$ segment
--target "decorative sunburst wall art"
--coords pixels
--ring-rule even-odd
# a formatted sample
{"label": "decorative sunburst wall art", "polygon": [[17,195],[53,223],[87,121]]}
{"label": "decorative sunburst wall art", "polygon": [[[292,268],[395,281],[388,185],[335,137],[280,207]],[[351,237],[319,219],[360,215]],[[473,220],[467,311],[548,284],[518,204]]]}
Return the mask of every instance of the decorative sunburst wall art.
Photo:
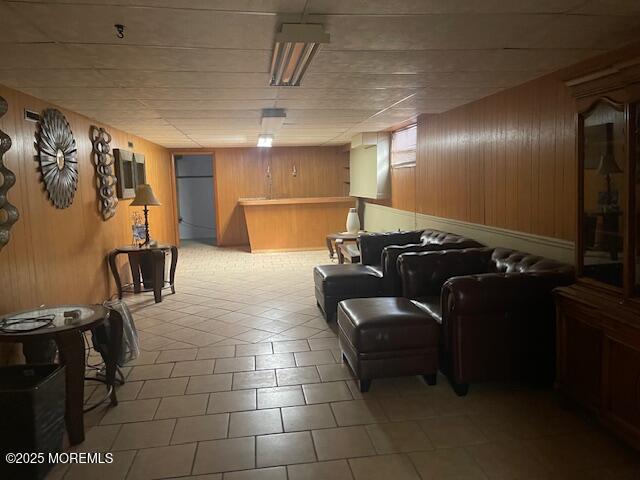
{"label": "decorative sunburst wall art", "polygon": [[72,204],[77,187],[78,179],[77,151],[76,144],[68,122],[62,113],[55,109],[46,109],[43,113],[39,125],[39,130],[36,135],[42,177],[51,200],[55,207],[62,209],[67,208]]}
{"label": "decorative sunburst wall art", "polygon": [[97,174],[96,185],[98,190],[99,202],[99,208],[105,221],[114,216],[116,212],[116,207],[118,203],[118,199],[116,193],[116,187],[117,179],[114,172],[114,158],[110,153],[110,149],[111,135],[102,128],[91,126],[91,138],[93,146],[94,162]]}
{"label": "decorative sunburst wall art", "polygon": [[[9,136],[0,129],[0,250],[9,242],[10,236],[10,230],[13,224],[18,220],[19,216],[18,210],[7,199],[8,191],[12,188],[15,183],[16,178],[13,172],[6,167],[3,162],[3,156],[11,147],[12,142]],[[8,105],[5,99],[0,96],[0,117],[4,116],[8,109]]]}

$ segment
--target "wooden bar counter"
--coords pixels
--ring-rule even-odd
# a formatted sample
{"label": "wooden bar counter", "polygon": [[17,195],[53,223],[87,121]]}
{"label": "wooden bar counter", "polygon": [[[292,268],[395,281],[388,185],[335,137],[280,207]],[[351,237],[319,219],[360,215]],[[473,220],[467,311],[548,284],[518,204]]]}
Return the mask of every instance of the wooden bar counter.
{"label": "wooden bar counter", "polygon": [[355,199],[348,197],[310,197],[308,198],[255,199],[239,199],[238,204],[243,207],[252,252],[266,252],[323,249],[326,245],[326,236],[330,233],[344,231],[348,210],[355,206]]}

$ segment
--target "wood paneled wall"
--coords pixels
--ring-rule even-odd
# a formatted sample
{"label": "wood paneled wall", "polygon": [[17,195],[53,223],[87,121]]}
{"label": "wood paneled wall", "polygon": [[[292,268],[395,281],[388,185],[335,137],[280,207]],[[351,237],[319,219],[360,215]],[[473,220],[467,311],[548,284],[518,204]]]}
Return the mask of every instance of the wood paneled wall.
{"label": "wood paneled wall", "polygon": [[[0,120],[0,128],[11,137],[13,145],[5,156],[6,164],[17,175],[17,184],[9,191],[8,198],[19,210],[20,218],[11,231],[11,241],[0,252],[0,313],[47,304],[101,302],[114,292],[113,282],[107,270],[106,253],[117,245],[131,243],[131,214],[141,209],[128,207],[130,200],[120,200],[116,216],[105,222],[98,210],[95,169],[92,157],[92,146],[89,135],[91,125],[103,126],[112,136],[111,148],[122,148],[145,154],[147,179],[163,206],[150,208],[150,225],[153,238],[163,242],[176,242],[175,183],[171,157],[168,150],[137,137],[93,121],[76,113],[61,109],[69,122],[78,146],[79,183],[73,204],[68,209],[58,210],[51,204],[41,182],[34,141],[37,124],[23,120],[24,108],[39,112],[53,105],[0,85],[0,94],[8,101],[9,111]],[[133,142],[134,148],[128,148],[128,142]]]}
{"label": "wood paneled wall", "polygon": [[393,208],[546,236],[570,240],[574,238],[576,185],[575,126],[575,104],[568,89],[557,76],[547,76],[440,114],[421,115],[418,120],[417,164],[415,168],[392,169],[392,193],[391,204]]}
{"label": "wood paneled wall", "polygon": [[[213,150],[218,242],[219,246],[233,246],[248,245],[249,241],[242,207],[237,204],[239,198],[261,197],[276,198],[321,197],[344,196],[348,189],[345,183],[349,173],[344,167],[348,166],[349,154],[343,147],[274,147],[269,149],[259,148],[221,148]],[[190,149],[189,153],[201,153],[206,151]],[[292,174],[294,164],[297,174],[294,178]],[[271,182],[267,176],[267,168],[271,174]],[[212,153],[211,149],[205,153]]]}
{"label": "wood paneled wall", "polygon": [[419,118],[416,204],[417,212],[563,239],[573,239],[575,223],[576,170],[574,121],[575,105],[567,87],[555,77],[545,77],[477,101],[439,115],[424,115]]}

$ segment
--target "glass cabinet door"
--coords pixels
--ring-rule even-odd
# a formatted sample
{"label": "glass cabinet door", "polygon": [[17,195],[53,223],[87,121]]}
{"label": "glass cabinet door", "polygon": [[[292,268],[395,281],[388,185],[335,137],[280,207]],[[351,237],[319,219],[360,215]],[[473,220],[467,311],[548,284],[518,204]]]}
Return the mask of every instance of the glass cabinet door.
{"label": "glass cabinet door", "polygon": [[582,202],[582,276],[614,286],[622,288],[624,279],[624,240],[627,227],[625,223],[625,208],[627,204],[627,193],[625,168],[627,168],[627,151],[625,129],[625,114],[623,108],[603,100],[598,103],[590,110],[579,117],[582,136],[581,154]]}

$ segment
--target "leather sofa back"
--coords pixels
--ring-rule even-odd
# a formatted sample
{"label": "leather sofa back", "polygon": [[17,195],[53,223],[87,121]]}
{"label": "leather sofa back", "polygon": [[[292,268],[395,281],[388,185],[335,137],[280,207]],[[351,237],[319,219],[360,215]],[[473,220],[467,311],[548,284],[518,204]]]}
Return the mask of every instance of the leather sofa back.
{"label": "leather sofa back", "polygon": [[382,251],[386,246],[393,245],[420,244],[421,240],[422,230],[418,231],[396,232],[369,234],[361,234],[358,239],[361,256],[361,263],[365,265],[380,266],[381,262]]}

